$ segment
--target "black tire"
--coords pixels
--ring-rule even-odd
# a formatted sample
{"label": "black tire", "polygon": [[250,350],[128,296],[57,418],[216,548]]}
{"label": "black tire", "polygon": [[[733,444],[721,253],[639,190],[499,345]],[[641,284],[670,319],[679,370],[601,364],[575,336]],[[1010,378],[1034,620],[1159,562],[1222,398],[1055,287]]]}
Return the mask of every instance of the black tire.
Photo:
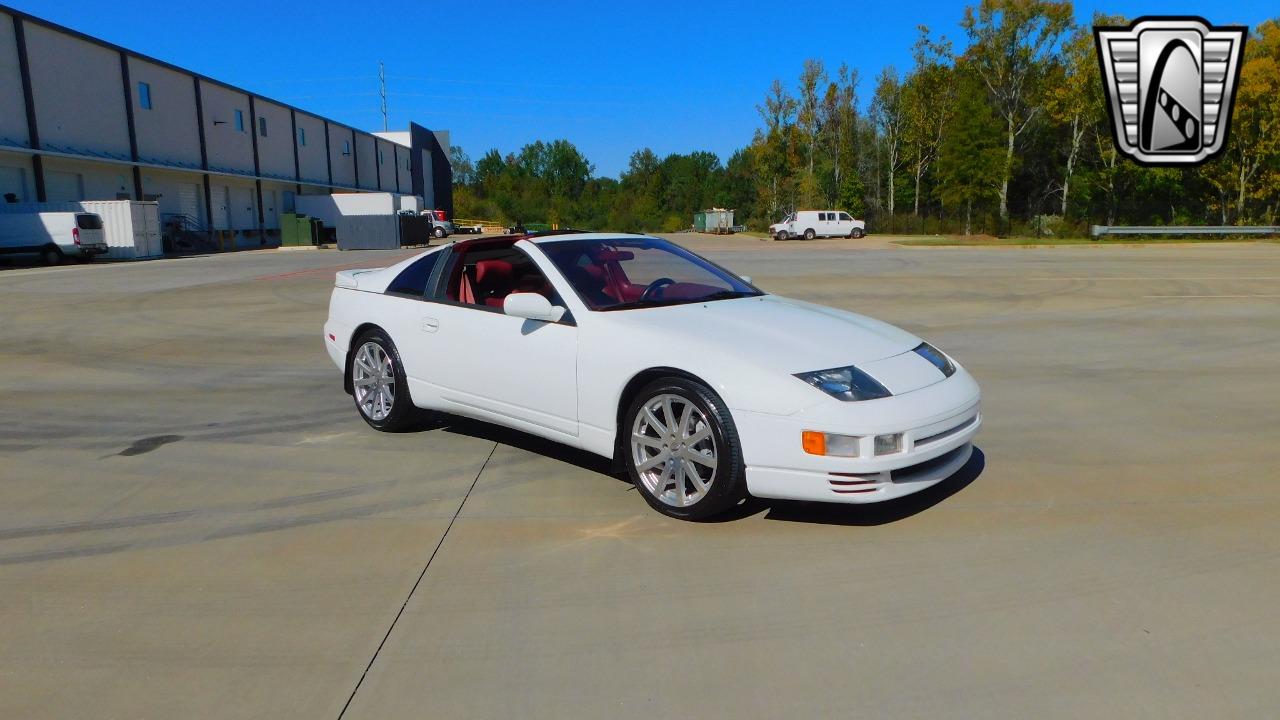
{"label": "black tire", "polygon": [[[352,388],[352,396],[359,414],[371,427],[384,432],[400,432],[415,429],[421,424],[423,413],[413,404],[398,349],[384,331],[375,328],[362,333],[352,344],[347,356],[346,372]],[[355,385],[356,357],[362,348],[371,343],[377,345],[390,360],[391,368],[394,379],[392,408],[384,417],[375,417],[362,403],[361,388]]]}
{"label": "black tire", "polygon": [[815,230],[811,229],[807,229],[804,234],[805,240],[810,241],[814,240],[816,236]]}
{"label": "black tire", "polygon": [[433,236],[438,239],[444,239],[447,235],[445,228],[436,226],[433,230]]}
{"label": "black tire", "polygon": [[865,237],[865,231],[861,228],[855,228],[850,232],[850,237],[854,239],[859,239]]}
{"label": "black tire", "polygon": [[779,230],[775,237],[776,241],[786,241],[788,238],[788,232],[785,230]]}
{"label": "black tire", "polygon": [[64,256],[61,250],[55,246],[52,245],[44,247],[41,251],[41,259],[44,264],[52,266],[58,265],[63,262]]}
{"label": "black tire", "polygon": [[[620,448],[629,477],[649,505],[660,513],[682,520],[701,520],[723,512],[736,505],[746,496],[744,463],[737,431],[731,415],[722,400],[702,383],[679,377],[665,377],[651,382],[632,397],[624,414],[619,432],[623,439]],[[716,466],[704,495],[686,506],[672,505],[653,494],[646,485],[637,466],[631,436],[638,415],[649,402],[663,395],[673,395],[692,404],[707,421],[714,443]],[[692,485],[681,475],[679,482],[686,489]]]}

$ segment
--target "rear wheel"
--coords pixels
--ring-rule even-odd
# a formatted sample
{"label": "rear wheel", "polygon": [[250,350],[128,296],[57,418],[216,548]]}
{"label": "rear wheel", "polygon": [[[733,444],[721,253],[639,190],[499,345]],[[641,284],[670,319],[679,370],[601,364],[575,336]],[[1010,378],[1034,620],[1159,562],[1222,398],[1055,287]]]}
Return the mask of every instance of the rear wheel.
{"label": "rear wheel", "polygon": [[64,256],[60,249],[53,245],[42,248],[41,255],[42,262],[47,265],[60,265]]}
{"label": "rear wheel", "polygon": [[812,229],[807,229],[804,234],[804,238],[810,241],[815,239],[816,235],[815,231]]}
{"label": "rear wheel", "polygon": [[745,495],[743,463],[736,428],[722,401],[703,384],[686,379],[673,377],[660,379],[644,387],[630,403],[621,431],[629,432],[627,464],[631,480],[652,507],[663,514],[680,519],[697,520],[722,512],[737,503]]}
{"label": "rear wheel", "polygon": [[353,398],[362,418],[373,428],[386,432],[399,432],[415,427],[420,414],[411,399],[398,351],[388,336],[383,331],[375,329],[365,332],[353,343],[348,362]]}

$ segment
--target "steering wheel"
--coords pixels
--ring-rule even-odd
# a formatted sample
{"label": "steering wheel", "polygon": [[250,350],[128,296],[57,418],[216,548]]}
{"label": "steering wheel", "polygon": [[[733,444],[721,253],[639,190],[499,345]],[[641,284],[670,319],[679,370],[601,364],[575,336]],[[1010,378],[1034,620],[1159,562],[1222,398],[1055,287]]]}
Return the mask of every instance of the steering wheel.
{"label": "steering wheel", "polygon": [[674,280],[668,277],[663,277],[655,280],[646,287],[639,299],[639,301],[653,300],[657,299],[661,290],[667,286],[675,284]]}

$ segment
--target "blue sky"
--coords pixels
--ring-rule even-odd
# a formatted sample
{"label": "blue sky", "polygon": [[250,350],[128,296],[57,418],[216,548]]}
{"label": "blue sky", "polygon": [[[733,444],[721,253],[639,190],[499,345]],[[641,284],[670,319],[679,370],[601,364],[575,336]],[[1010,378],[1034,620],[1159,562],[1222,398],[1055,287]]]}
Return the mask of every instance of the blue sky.
{"label": "blue sky", "polygon": [[[748,142],[759,121],[755,108],[775,77],[792,84],[805,58],[818,56],[832,70],[843,61],[860,71],[863,102],[870,96],[876,74],[887,64],[907,69],[918,23],[957,39],[964,2],[925,0],[902,2],[628,2],[341,2],[158,3],[153,0],[4,0],[16,8],[147,54],[365,129],[381,130],[377,84],[377,61],[386,62],[390,126],[402,129],[410,120],[449,131],[474,159],[493,146],[506,153],[536,139],[569,138],[593,161],[599,174],[617,176],[633,150],[648,146],[660,154],[709,149],[724,158]],[[1276,0],[1208,3],[1179,0],[1076,3],[1077,18],[1087,20],[1096,8],[1133,17],[1142,14],[1202,14],[1215,23],[1255,23],[1280,14]]]}

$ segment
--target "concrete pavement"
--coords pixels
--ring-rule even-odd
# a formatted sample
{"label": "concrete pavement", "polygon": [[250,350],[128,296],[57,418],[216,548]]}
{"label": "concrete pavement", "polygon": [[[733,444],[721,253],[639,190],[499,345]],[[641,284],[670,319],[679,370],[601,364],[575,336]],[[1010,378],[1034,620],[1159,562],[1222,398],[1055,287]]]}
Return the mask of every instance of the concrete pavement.
{"label": "concrete pavement", "polygon": [[261,252],[150,263],[0,271],[0,489],[0,715],[7,717],[737,717],[814,716],[1265,717],[1280,706],[1273,668],[1280,666],[1280,447],[1269,438],[1280,428],[1280,245],[922,249],[843,241],[788,243],[677,236],[770,291],[864,312],[910,329],[957,356],[983,385],[986,421],[973,462],[954,480],[897,505],[860,507],[753,503],[720,523],[685,524],[658,516],[598,458],[494,427],[457,420],[416,434],[380,435],[360,422],[320,344],[333,268],[384,265],[404,253]]}

